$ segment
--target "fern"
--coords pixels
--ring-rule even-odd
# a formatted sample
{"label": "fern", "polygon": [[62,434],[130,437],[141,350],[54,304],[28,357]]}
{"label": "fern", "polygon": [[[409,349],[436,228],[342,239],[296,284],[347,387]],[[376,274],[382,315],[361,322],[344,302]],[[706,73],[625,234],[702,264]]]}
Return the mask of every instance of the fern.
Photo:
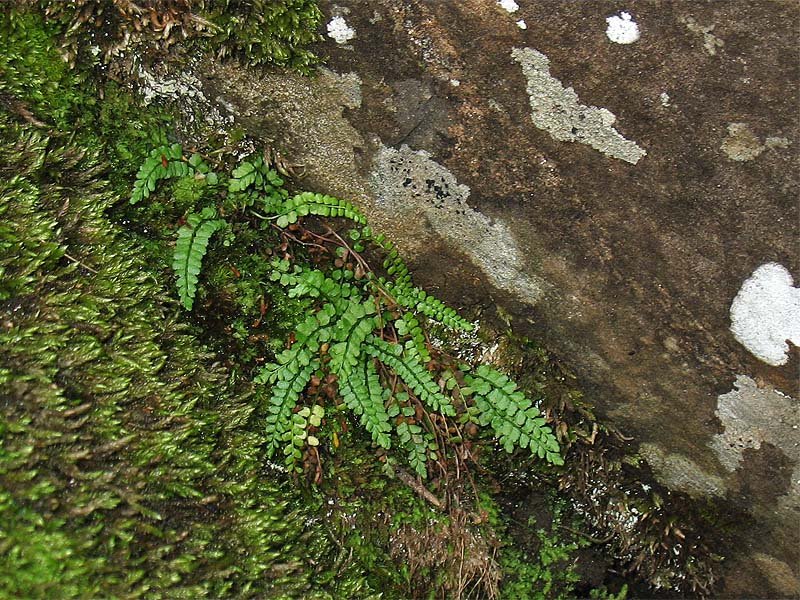
{"label": "fern", "polygon": [[378,281],[394,298],[399,305],[420,313],[453,329],[465,331],[472,331],[474,327],[471,323],[458,315],[455,310],[447,306],[442,302],[411,283],[411,277],[407,267],[392,243],[385,240],[383,234],[370,238],[380,247],[389,253],[382,264],[390,278],[380,277]]}
{"label": "fern", "polygon": [[381,385],[377,371],[372,361],[361,361],[350,371],[347,378],[343,379],[339,389],[346,406],[355,414],[360,417],[360,422],[371,435],[374,442],[385,449],[391,449],[391,440],[388,434],[391,430],[390,419],[384,405],[389,392]]}
{"label": "fern", "polygon": [[371,299],[364,302],[358,302],[351,299],[337,321],[333,331],[334,344],[332,344],[329,351],[331,359],[330,364],[331,371],[341,377],[346,377],[358,363],[364,343],[367,338],[378,325],[377,319],[372,316],[376,311],[375,304]]}
{"label": "fern", "polygon": [[423,363],[428,363],[431,359],[427,346],[427,341],[419,322],[412,313],[406,312],[399,318],[393,322],[398,334],[402,337],[409,336],[415,347],[419,360]]}
{"label": "fern", "polygon": [[418,355],[411,351],[403,352],[404,346],[393,344],[373,336],[365,341],[364,350],[367,354],[379,360],[391,368],[403,380],[422,402],[428,405],[434,410],[448,416],[455,416],[456,412],[449,398],[443,395],[430,373],[418,359]]}
{"label": "fern", "polygon": [[159,182],[166,179],[193,176],[204,178],[210,186],[218,183],[218,177],[210,169],[199,154],[192,154],[188,159],[184,158],[182,145],[176,143],[169,146],[165,146],[154,149],[139,169],[137,173],[131,197],[130,204],[135,204],[144,199],[148,198],[155,190]]}
{"label": "fern", "polygon": [[273,271],[270,277],[272,281],[276,281],[286,288],[290,298],[306,297],[315,298],[324,298],[331,302],[339,309],[344,310],[348,298],[361,296],[362,292],[355,286],[346,282],[341,282],[327,276],[319,270],[305,270],[301,269],[291,272],[286,270],[286,265],[280,261],[273,261]]}
{"label": "fern", "polygon": [[[562,464],[558,443],[536,406],[505,376],[488,366],[452,368],[440,365],[432,355],[421,321],[425,318],[459,330],[472,330],[473,325],[439,300],[414,285],[408,269],[393,244],[371,230],[363,214],[349,202],[326,195],[306,192],[289,195],[281,178],[261,156],[241,162],[228,177],[214,175],[198,154],[185,157],[179,144],[155,149],[138,172],[131,200],[132,204],[150,196],[160,181],[175,177],[200,177],[226,191],[220,205],[230,216],[258,217],[262,228],[283,229],[282,257],[262,263],[266,281],[252,282],[250,286],[278,286],[289,299],[297,299],[309,312],[297,320],[290,343],[259,369],[255,382],[270,387],[265,428],[268,458],[281,453],[287,469],[301,472],[304,456],[321,443],[318,435],[325,435],[324,408],[318,404],[323,380],[328,394],[338,393],[338,402],[350,411],[378,447],[403,451],[417,476],[426,477],[430,460],[439,460],[443,449],[439,440],[449,439],[449,419],[470,420],[489,428],[506,451],[523,448],[553,464]],[[181,304],[190,311],[197,292],[199,276],[211,237],[227,225],[212,206],[188,215],[178,232],[173,261]],[[346,219],[356,226],[347,232],[348,242],[329,226],[324,235],[309,232],[302,220],[309,216]],[[288,249],[289,240],[301,242],[301,252],[309,245],[316,249],[315,267],[297,260]],[[383,276],[375,276],[361,254],[368,248],[382,257]],[[320,242],[305,245],[295,236],[298,232]],[[313,408],[302,400],[314,397]]]}
{"label": "fern", "polygon": [[288,443],[284,447],[285,464],[291,469],[302,455],[300,450],[305,444],[306,435],[305,431],[307,423],[292,415],[301,394],[308,384],[313,374],[319,367],[319,361],[312,358],[311,352],[302,347],[296,351],[283,356],[282,364],[270,365],[263,369],[256,381],[264,383],[268,382],[272,384],[272,391],[268,404],[268,414],[266,421],[268,436],[267,455],[272,457],[283,441]]}
{"label": "fern", "polygon": [[178,231],[172,266],[177,276],[177,287],[181,302],[188,311],[192,309],[203,259],[206,253],[210,237],[217,231],[227,225],[225,220],[212,218],[217,215],[213,209],[207,209],[198,214],[194,213],[187,216],[186,223]]}
{"label": "fern", "polygon": [[251,161],[244,161],[236,168],[232,172],[228,184],[228,189],[229,193],[242,193],[252,189],[264,193],[270,193],[277,190],[283,190],[284,182],[275,169],[270,168],[265,162],[263,158],[260,156]]}
{"label": "fern", "polygon": [[418,475],[423,478],[427,476],[427,465],[429,457],[434,460],[437,458],[436,453],[432,449],[439,448],[432,434],[416,424],[410,424],[403,420],[397,427],[397,433],[403,448],[407,451],[409,463]]}
{"label": "fern", "polygon": [[465,366],[462,370],[468,387],[462,388],[460,392],[473,396],[475,403],[472,412],[480,426],[489,425],[506,451],[510,453],[517,447],[529,448],[530,452],[556,465],[563,465],[558,442],[550,428],[545,425],[546,420],[532,403],[507,376],[485,365],[480,365],[473,373]]}
{"label": "fern", "polygon": [[276,222],[279,227],[284,227],[297,222],[300,217],[311,215],[326,217],[343,217],[360,224],[366,224],[366,219],[351,203],[326,195],[308,192],[302,192],[286,200],[278,209],[277,213],[278,217]]}

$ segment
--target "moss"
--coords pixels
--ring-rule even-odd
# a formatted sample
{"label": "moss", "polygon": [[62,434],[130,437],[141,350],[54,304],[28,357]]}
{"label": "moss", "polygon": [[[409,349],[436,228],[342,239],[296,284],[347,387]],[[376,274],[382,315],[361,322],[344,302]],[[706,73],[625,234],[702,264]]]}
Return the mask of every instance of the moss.
{"label": "moss", "polygon": [[131,177],[152,147],[167,142],[165,125],[171,120],[167,113],[157,108],[142,109],[127,90],[114,81],[94,78],[91,71],[72,70],[63,59],[57,39],[61,31],[58,23],[43,17],[40,12],[12,7],[0,15],[0,45],[5,49],[0,58],[0,101],[18,115],[26,115],[43,129],[55,135],[68,132],[78,145],[99,151],[111,166],[107,176],[118,193],[127,191]]}
{"label": "moss", "polygon": [[310,44],[321,40],[318,30],[322,19],[322,14],[315,0],[256,0],[246,3],[234,2],[230,0],[215,0],[207,3],[206,16],[220,27],[211,39],[219,56],[232,55],[242,57],[249,65],[271,64],[291,68],[307,74],[318,61],[317,56],[307,48]]}
{"label": "moss", "polygon": [[32,11],[20,11],[13,8],[4,10],[0,16],[0,36],[4,50],[0,58],[0,77],[4,83],[3,92],[27,103],[29,109],[41,119],[47,118],[54,127],[62,129],[73,125],[81,117],[80,112],[95,104],[94,98],[84,95],[80,89],[81,75],[71,71],[66,63],[60,59],[55,40],[58,27],[52,23],[47,23],[41,15]]}
{"label": "moss", "polygon": [[[40,4],[55,28],[62,33],[59,44],[68,62],[84,69],[102,62],[109,65],[117,62],[117,56],[131,48],[138,48],[138,54],[149,58],[166,56],[172,47],[178,46],[208,49],[221,57],[234,57],[252,65],[267,65],[291,68],[307,74],[319,59],[308,47],[322,38],[318,33],[322,15],[315,0],[252,0],[245,2],[234,0],[140,0],[135,7],[111,0],[77,0],[69,3],[58,0],[41,0]],[[125,68],[121,65],[113,64],[113,70],[123,73]]]}
{"label": "moss", "polygon": [[4,282],[0,334],[0,394],[4,399],[0,419],[3,432],[0,465],[2,488],[2,596],[81,597],[275,597],[311,589],[315,570],[305,549],[307,535],[326,539],[325,534],[308,527],[300,496],[277,474],[264,472],[260,437],[249,425],[257,422],[260,409],[247,389],[235,386],[193,335],[174,318],[164,287],[151,273],[133,245],[117,234],[103,214],[115,198],[96,175],[102,167],[95,157],[14,124],[3,114],[0,202],[5,226],[0,233],[0,263]]}

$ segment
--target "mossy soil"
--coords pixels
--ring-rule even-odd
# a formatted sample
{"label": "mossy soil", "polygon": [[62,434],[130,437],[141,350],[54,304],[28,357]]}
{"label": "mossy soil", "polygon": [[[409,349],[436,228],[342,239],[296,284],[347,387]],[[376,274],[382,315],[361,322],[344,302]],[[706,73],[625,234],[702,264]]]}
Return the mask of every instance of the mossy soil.
{"label": "mossy soil", "polygon": [[[465,523],[455,523],[390,474],[357,431],[325,462],[323,483],[315,489],[265,461],[267,395],[253,383],[252,321],[262,320],[258,334],[280,346],[302,306],[286,299],[268,304],[240,273],[258,270],[247,262],[247,234],[238,238],[245,251],[233,262],[231,253],[208,265],[207,285],[216,295],[198,297],[203,309],[190,316],[178,303],[169,266],[170,243],[181,216],[203,190],[177,188],[172,204],[154,202],[134,212],[127,203],[136,170],[153,147],[176,141],[175,118],[166,109],[142,106],[125,86],[103,75],[98,62],[73,69],[61,58],[64,23],[47,19],[35,8],[0,14],[0,222],[0,598],[357,598],[452,597],[458,587],[437,565],[413,555],[440,545],[444,565],[453,543],[480,545],[482,554],[493,558],[474,572],[495,572],[501,598],[553,598],[574,595],[582,575],[571,568],[580,538],[557,528],[568,520],[551,494],[538,524],[524,523],[525,535],[514,535],[513,508],[495,502],[495,479],[487,471],[475,481],[477,502]],[[593,418],[565,386],[554,397],[579,415],[561,433],[570,443],[591,437]],[[529,391],[545,394],[545,376],[519,363]],[[536,472],[501,461],[494,471]],[[491,588],[477,583],[468,597],[481,597]],[[535,350],[536,365],[549,364],[549,357]]]}
{"label": "mossy soil", "polygon": [[169,136],[169,114],[143,109],[114,82],[102,82],[69,69],[59,55],[54,28],[32,12],[0,15],[2,109],[0,119],[0,415],[0,597],[43,598],[366,597],[371,593],[362,572],[344,563],[334,579],[329,571],[340,550],[316,517],[315,500],[265,464],[259,432],[263,400],[198,333],[202,330],[186,320],[171,293],[171,280],[155,262],[159,246],[128,230],[120,219],[133,173],[147,151]]}

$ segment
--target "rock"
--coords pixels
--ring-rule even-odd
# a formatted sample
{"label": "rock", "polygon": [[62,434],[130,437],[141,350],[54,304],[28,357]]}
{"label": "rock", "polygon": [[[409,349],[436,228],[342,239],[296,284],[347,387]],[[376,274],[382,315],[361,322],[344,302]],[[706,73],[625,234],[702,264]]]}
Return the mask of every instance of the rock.
{"label": "rock", "polygon": [[[475,303],[512,313],[518,331],[538,338],[573,366],[602,415],[643,444],[644,453],[663,482],[752,514],[737,544],[716,550],[728,556],[721,595],[785,596],[798,579],[797,455],[769,429],[770,418],[798,402],[798,348],[789,342],[783,365],[762,361],[737,340],[731,329],[731,307],[744,282],[762,265],[776,262],[796,281],[800,275],[798,244],[798,65],[794,55],[798,13],[790,3],[637,3],[635,19],[642,36],[633,44],[615,44],[606,35],[608,12],[592,3],[521,2],[513,15],[496,2],[391,0],[368,8],[351,0],[337,0],[337,6],[321,3],[328,19],[346,13],[348,26],[359,33],[343,48],[330,39],[319,48],[330,55],[327,69],[315,78],[243,74],[231,67],[212,66],[214,93],[235,106],[248,129],[271,140],[307,169],[305,186],[356,201],[416,265],[418,281],[457,307]],[[760,431],[734,458],[721,450],[729,434]],[[554,133],[556,120],[569,126],[566,134]],[[775,481],[765,488],[765,472]]]}

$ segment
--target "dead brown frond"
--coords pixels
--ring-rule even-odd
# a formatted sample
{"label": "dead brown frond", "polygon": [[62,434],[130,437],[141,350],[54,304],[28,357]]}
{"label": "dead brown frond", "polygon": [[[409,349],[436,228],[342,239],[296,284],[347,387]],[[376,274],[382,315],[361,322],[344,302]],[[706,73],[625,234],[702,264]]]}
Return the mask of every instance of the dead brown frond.
{"label": "dead brown frond", "polygon": [[492,599],[498,597],[502,571],[496,557],[501,543],[490,527],[485,526],[484,519],[470,508],[473,502],[461,485],[453,487],[447,494],[446,520],[429,521],[422,527],[407,524],[399,527],[390,541],[392,558],[408,567],[409,591],[410,596],[428,595],[434,589],[438,598],[457,600],[465,598],[485,598]]}
{"label": "dead brown frond", "polygon": [[89,54],[100,57],[103,63],[109,65],[112,59],[124,53],[131,44],[145,42],[153,49],[164,51],[177,42],[191,37],[212,35],[216,28],[214,24],[193,12],[195,2],[191,0],[141,0],[137,3],[130,0],[76,0],[72,2],[49,2],[44,12],[48,18],[57,19],[68,25],[62,43],[63,57],[73,67],[81,57],[87,58]]}

